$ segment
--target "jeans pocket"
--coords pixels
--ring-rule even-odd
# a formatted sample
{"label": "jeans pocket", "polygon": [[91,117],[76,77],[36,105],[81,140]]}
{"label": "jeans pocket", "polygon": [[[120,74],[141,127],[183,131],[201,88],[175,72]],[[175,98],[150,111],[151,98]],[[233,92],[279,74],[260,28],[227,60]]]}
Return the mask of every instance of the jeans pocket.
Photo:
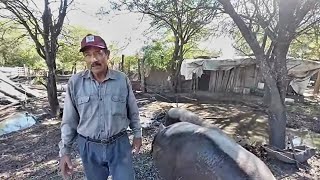
{"label": "jeans pocket", "polygon": [[83,138],[78,136],[76,141],[78,146],[78,148],[80,155],[81,156],[83,157],[86,153],[86,151],[87,141]]}

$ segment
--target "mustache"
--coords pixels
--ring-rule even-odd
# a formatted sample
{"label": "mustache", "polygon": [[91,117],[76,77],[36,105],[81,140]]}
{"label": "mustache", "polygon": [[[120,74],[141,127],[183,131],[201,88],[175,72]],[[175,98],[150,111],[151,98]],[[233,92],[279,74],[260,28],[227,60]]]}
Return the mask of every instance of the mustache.
{"label": "mustache", "polygon": [[98,62],[94,62],[96,63],[92,63],[90,66],[90,67],[101,66],[102,64]]}

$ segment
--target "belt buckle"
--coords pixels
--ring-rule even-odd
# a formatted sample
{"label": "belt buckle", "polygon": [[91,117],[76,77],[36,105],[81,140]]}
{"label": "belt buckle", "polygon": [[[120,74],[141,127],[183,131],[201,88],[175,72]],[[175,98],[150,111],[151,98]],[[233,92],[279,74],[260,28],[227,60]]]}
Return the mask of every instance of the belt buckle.
{"label": "belt buckle", "polygon": [[107,144],[109,140],[107,139],[102,139],[101,142],[103,144]]}
{"label": "belt buckle", "polygon": [[114,142],[114,141],[118,138],[113,136],[109,138],[110,143]]}

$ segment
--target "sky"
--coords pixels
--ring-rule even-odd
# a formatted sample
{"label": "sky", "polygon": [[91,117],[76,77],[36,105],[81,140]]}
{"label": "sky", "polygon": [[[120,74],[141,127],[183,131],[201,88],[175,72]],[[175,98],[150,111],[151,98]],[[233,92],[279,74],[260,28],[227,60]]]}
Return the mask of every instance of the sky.
{"label": "sky", "polygon": [[[146,16],[141,22],[141,14],[138,14],[127,12],[115,15],[116,14],[112,14],[101,16],[95,15],[101,7],[108,8],[109,5],[107,0],[75,0],[77,9],[70,11],[67,15],[66,23],[70,25],[79,25],[84,27],[95,31],[108,43],[114,42],[120,47],[127,47],[123,50],[122,54],[129,55],[134,55],[146,42],[150,40],[150,35],[146,36],[143,32],[150,27],[148,19]],[[201,47],[211,50],[222,51],[223,55],[228,57],[234,55],[235,51],[231,45],[233,41],[229,38],[223,37],[219,37],[201,43]],[[36,0],[41,4],[44,0]]]}

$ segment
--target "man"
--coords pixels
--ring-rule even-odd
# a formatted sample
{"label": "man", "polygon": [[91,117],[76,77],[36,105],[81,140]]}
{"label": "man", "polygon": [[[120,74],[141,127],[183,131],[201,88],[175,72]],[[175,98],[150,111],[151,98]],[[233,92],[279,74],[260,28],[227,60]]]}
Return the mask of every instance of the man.
{"label": "man", "polygon": [[[79,147],[80,154],[83,164],[85,174],[88,180],[106,180],[110,173],[114,180],[134,180],[134,171],[132,163],[132,153],[138,153],[142,144],[142,134],[137,103],[128,77],[123,73],[115,70],[109,69],[107,65],[110,53],[104,40],[99,36],[88,34],[82,41],[80,50],[83,54],[89,70],[84,71],[74,75],[70,78],[64,103],[64,107],[61,128],[61,140],[59,144],[60,151],[59,154],[61,158],[60,163],[61,170],[64,177],[72,174],[72,165],[70,155],[72,143],[76,140]],[[133,130],[134,134],[133,142],[131,147],[126,130],[128,126]]]}

